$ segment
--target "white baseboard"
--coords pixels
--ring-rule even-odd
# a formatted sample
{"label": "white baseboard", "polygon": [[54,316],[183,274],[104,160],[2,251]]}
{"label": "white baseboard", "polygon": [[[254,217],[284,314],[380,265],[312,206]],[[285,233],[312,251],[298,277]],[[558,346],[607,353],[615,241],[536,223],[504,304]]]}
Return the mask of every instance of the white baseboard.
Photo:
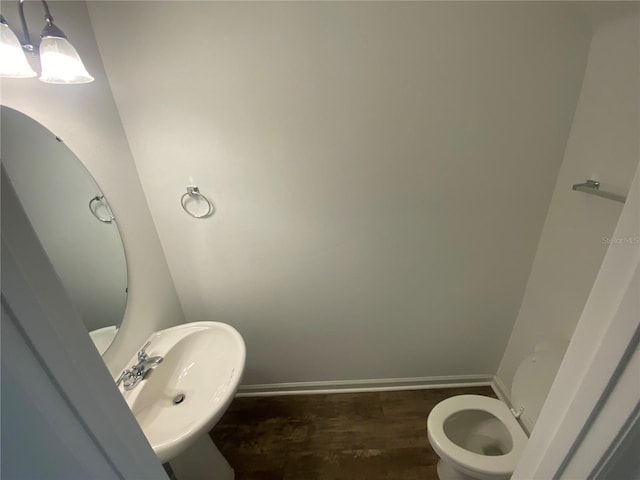
{"label": "white baseboard", "polygon": [[245,397],[314,394],[349,393],[427,389],[480,386],[493,386],[495,375],[487,374],[480,374],[476,375],[443,376],[429,377],[419,377],[384,379],[349,380],[331,381],[283,383],[270,384],[241,385],[236,396]]}
{"label": "white baseboard", "polygon": [[510,391],[506,387],[503,382],[498,376],[494,375],[491,382],[491,386],[494,391],[499,399],[509,406],[511,406],[510,398],[508,392]]}

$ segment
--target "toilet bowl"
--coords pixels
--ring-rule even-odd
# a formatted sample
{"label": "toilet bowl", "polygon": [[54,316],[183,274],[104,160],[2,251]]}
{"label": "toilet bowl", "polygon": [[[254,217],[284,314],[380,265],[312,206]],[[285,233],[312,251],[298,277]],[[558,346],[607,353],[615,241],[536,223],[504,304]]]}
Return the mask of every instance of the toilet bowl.
{"label": "toilet bowl", "polygon": [[478,395],[460,395],[449,398],[437,404],[430,413],[427,420],[427,430],[429,442],[440,459],[438,466],[438,475],[441,480],[508,480],[513,473],[528,439],[526,432],[533,428],[563,357],[564,349],[556,346],[545,345],[537,347],[535,352],[524,359],[517,370],[513,380],[511,399],[515,408],[510,408],[502,400]]}
{"label": "toilet bowl", "polygon": [[[525,432],[504,402],[493,398],[477,395],[459,395],[440,402],[430,413],[427,423],[428,438],[433,448],[442,461],[454,470],[445,476],[441,471],[445,466],[438,466],[440,480],[467,479],[498,480],[509,478],[513,472],[527,441]],[[455,476],[456,471],[461,475]]]}

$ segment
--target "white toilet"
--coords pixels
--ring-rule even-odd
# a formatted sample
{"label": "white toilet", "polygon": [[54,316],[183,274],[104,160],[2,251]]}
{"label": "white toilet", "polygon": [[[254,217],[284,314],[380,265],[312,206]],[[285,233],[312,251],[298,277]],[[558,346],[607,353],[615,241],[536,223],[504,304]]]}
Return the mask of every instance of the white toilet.
{"label": "white toilet", "polygon": [[533,428],[564,355],[564,349],[558,346],[541,345],[519,365],[513,380],[511,398],[515,408],[511,409],[503,402],[493,398],[477,395],[462,395],[449,398],[437,404],[428,416],[427,427],[429,442],[439,457],[438,474],[440,480],[508,480],[513,473],[528,439],[526,432]]}

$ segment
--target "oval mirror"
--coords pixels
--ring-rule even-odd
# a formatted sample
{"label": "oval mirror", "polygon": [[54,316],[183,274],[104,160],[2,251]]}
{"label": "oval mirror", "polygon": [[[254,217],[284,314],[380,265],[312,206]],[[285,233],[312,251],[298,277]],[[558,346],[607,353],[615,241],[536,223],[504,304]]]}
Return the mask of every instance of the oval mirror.
{"label": "oval mirror", "polygon": [[62,141],[42,125],[22,113],[4,106],[0,106],[1,149],[2,173],[7,175],[31,224],[76,310],[82,319],[100,354],[104,353],[116,336],[123,317],[127,299],[127,271],[124,249],[116,223],[111,214],[106,199],[87,169]]}

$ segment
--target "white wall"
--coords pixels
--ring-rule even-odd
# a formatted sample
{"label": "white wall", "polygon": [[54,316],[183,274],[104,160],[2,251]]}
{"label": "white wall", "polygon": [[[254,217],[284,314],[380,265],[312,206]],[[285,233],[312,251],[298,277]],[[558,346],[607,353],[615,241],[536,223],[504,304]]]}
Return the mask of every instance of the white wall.
{"label": "white wall", "polygon": [[[70,149],[86,166],[109,200],[114,214],[118,220],[128,262],[129,296],[121,333],[104,357],[112,373],[120,369],[152,331],[185,321],[181,309],[140,182],[137,172],[96,45],[85,2],[55,2],[50,6],[56,23],[78,49],[88,69],[96,79],[94,83],[73,86],[44,84],[36,79],[1,79],[1,103],[28,115],[62,138]],[[34,35],[42,29],[41,5],[36,2],[27,2],[25,9]],[[3,4],[3,14],[15,31],[20,31],[16,4]],[[34,62],[33,67],[39,72],[39,65]]]}
{"label": "white wall", "polygon": [[595,29],[590,49],[585,77],[565,154],[524,297],[513,331],[497,374],[503,385],[509,389],[516,368],[524,356],[532,352],[536,343],[558,339],[570,340],[600,267],[622,209],[622,204],[571,190],[571,185],[589,179],[601,180],[601,188],[623,195],[628,193],[639,156],[638,133],[640,129],[640,57],[638,16],[625,7],[617,15],[615,9],[608,10],[606,15],[594,15]]}
{"label": "white wall", "polygon": [[[247,341],[246,383],[490,374],[497,368],[519,306],[561,162],[584,71],[590,31],[567,3],[503,2],[100,2],[88,5],[102,57],[187,320],[216,320],[233,324]],[[215,217],[194,221],[182,211],[177,200],[193,180],[218,206]]]}

